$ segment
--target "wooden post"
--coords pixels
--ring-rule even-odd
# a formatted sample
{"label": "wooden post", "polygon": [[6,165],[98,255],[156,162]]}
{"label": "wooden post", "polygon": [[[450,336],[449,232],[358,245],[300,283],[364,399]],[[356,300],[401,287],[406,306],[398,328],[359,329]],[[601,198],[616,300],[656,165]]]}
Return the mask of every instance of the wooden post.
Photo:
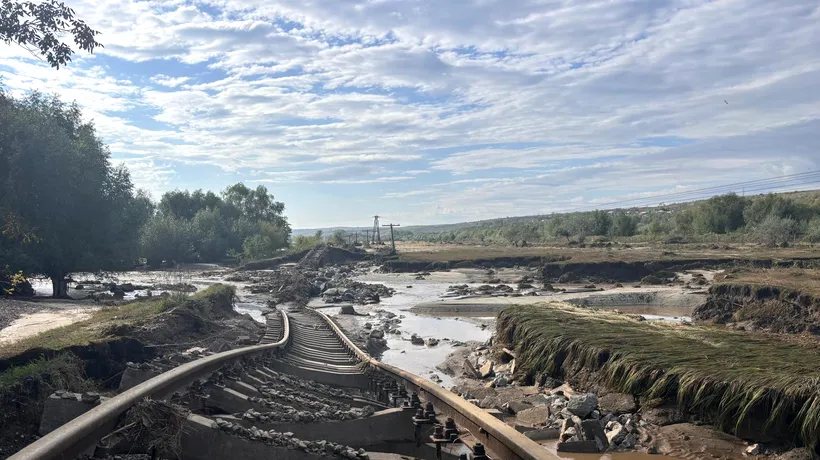
{"label": "wooden post", "polygon": [[383,227],[390,227],[390,233],[392,248],[392,253],[396,253],[395,241],[394,236],[393,228],[396,227],[400,227],[400,224],[394,224],[390,223],[390,224],[383,225]]}

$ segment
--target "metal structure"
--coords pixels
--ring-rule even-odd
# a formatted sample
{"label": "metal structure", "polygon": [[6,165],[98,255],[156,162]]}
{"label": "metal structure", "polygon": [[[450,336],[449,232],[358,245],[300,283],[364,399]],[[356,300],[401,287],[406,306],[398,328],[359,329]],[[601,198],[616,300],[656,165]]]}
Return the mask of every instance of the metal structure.
{"label": "metal structure", "polygon": [[[416,426],[416,442],[434,443],[438,452],[445,445],[460,443],[472,450],[474,459],[532,460],[558,460],[554,454],[483,410],[436,384],[421,377],[373,359],[354,344],[328,316],[316,310],[299,308],[287,313],[281,311],[281,321],[269,319],[268,330],[262,344],[223,352],[180,365],[106,401],[31,444],[10,458],[14,460],[35,460],[72,459],[96,445],[98,441],[114,431],[122,416],[135,404],[145,398],[162,399],[213,373],[225,371],[238,364],[251,363],[257,358],[279,363],[287,368],[366,384],[383,405],[403,408]],[[430,430],[425,425],[431,425],[434,434],[425,442],[421,433]]]}
{"label": "metal structure", "polygon": [[380,235],[379,216],[375,214],[373,228],[371,236],[371,243],[380,245],[383,244]]}
{"label": "metal structure", "polygon": [[389,227],[390,229],[390,235],[392,248],[392,252],[395,253],[396,251],[394,235],[393,228],[396,227],[400,227],[400,224],[396,224],[390,223],[391,224],[386,224],[382,226],[385,227]]}

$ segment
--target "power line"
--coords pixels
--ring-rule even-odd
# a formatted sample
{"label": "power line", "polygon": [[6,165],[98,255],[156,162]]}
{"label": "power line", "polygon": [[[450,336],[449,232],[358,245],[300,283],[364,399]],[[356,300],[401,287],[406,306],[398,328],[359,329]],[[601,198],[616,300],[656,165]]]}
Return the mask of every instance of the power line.
{"label": "power line", "polygon": [[643,207],[656,203],[690,201],[707,198],[716,195],[724,194],[736,191],[740,188],[744,188],[746,192],[774,191],[787,187],[796,187],[820,183],[820,170],[763,179],[733,183],[665,194],[614,201],[584,206],[571,210],[562,210],[561,213],[576,212],[588,210],[617,207]]}

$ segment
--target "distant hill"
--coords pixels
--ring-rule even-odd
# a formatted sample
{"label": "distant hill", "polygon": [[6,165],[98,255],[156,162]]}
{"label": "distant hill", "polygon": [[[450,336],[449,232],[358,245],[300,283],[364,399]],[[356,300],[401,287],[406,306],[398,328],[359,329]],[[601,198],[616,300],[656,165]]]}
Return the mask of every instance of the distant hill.
{"label": "distant hill", "polygon": [[[510,243],[517,241],[550,241],[561,237],[566,233],[576,237],[606,235],[599,231],[601,222],[593,222],[596,212],[589,206],[586,211],[566,212],[538,215],[518,216],[449,224],[417,225],[396,228],[397,240],[417,240],[424,241]],[[609,236],[631,236],[644,234],[669,235],[719,233],[720,223],[714,222],[715,216],[708,218],[702,216],[688,228],[686,220],[695,221],[698,210],[715,197],[707,199],[650,206],[641,206],[606,209],[598,212],[610,216],[605,225],[612,229],[615,217],[619,216],[618,230]],[[770,201],[775,197],[795,204],[791,210],[781,210],[782,203],[774,205],[779,218],[792,218],[804,227],[815,217],[820,221],[820,190],[800,191],[753,195],[742,197],[743,207],[739,212],[743,213],[756,202]],[[295,229],[293,235],[312,235],[320,229],[327,238],[335,231],[342,230],[348,233],[358,232],[362,234],[373,227],[327,227],[329,228]],[[729,231],[752,231],[760,222],[741,222],[741,228]],[[725,211],[716,207],[714,214],[719,216]],[[809,230],[800,228],[804,234]],[[710,231],[702,227],[713,227]],[[599,215],[599,219],[608,219]],[[763,210],[767,213],[776,211]],[[771,230],[776,233],[780,230]]]}

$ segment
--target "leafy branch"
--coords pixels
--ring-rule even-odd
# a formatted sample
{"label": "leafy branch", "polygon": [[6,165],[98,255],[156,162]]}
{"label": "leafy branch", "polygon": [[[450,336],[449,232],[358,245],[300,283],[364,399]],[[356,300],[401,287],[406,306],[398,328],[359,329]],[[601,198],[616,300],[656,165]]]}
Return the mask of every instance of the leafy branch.
{"label": "leafy branch", "polygon": [[74,17],[74,11],[63,3],[54,0],[38,3],[28,1],[0,0],[0,39],[8,44],[15,43],[34,53],[35,50],[47,60],[51,66],[57,68],[70,62],[74,51],[70,46],[61,40],[62,36],[70,34],[79,49],[92,53],[95,48],[103,46],[94,38],[100,33],[90,28],[85,22]]}

